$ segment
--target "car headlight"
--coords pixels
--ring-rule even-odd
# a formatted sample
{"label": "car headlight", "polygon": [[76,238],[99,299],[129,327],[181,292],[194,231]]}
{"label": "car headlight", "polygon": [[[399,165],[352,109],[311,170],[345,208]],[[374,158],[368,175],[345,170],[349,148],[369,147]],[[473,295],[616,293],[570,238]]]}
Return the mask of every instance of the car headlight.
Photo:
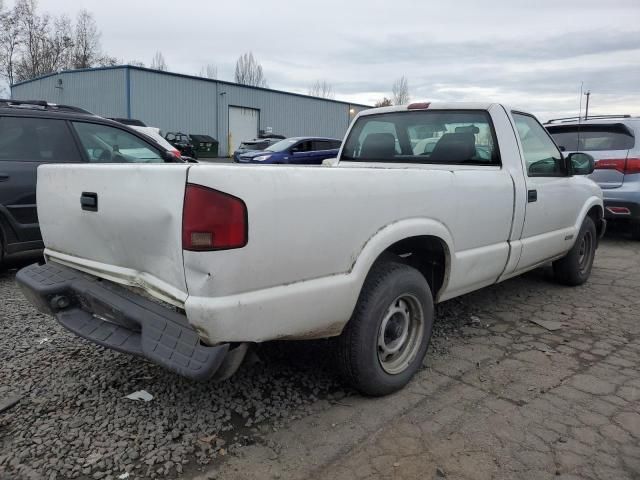
{"label": "car headlight", "polygon": [[261,155],[253,158],[253,160],[261,162],[264,161],[268,160],[271,156],[272,155]]}

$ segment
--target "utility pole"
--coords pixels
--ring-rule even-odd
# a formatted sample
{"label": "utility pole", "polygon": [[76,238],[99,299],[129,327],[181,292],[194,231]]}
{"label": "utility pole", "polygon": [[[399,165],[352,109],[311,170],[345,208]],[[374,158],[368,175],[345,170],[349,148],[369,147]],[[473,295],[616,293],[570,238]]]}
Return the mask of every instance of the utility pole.
{"label": "utility pole", "polygon": [[589,101],[591,93],[592,92],[588,91],[584,94],[586,97],[586,105],[584,121],[588,119]]}

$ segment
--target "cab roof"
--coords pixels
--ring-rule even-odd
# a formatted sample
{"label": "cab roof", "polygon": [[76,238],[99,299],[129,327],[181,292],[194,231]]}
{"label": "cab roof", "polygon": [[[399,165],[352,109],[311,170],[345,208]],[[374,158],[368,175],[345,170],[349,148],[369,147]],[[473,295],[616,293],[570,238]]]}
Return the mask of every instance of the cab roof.
{"label": "cab roof", "polygon": [[[407,111],[438,110],[489,110],[491,106],[496,103],[490,102],[486,103],[480,102],[412,102],[411,104],[373,108],[359,112],[358,116],[362,116],[373,115],[383,113],[387,113]],[[423,103],[428,104],[428,108],[408,108],[412,105]]]}

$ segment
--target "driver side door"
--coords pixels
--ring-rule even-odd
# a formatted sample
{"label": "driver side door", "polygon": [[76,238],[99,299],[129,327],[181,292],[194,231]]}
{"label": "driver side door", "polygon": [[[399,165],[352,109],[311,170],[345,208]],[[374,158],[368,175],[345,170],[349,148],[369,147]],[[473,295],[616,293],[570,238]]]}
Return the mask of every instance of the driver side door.
{"label": "driver side door", "polygon": [[571,248],[576,234],[575,227],[576,212],[580,210],[579,197],[574,194],[571,177],[562,154],[542,125],[531,115],[519,112],[512,112],[512,117],[519,142],[525,177],[526,189],[524,193],[526,205],[525,220],[521,236],[522,244],[522,251],[516,270],[521,271],[535,267],[562,255]]}

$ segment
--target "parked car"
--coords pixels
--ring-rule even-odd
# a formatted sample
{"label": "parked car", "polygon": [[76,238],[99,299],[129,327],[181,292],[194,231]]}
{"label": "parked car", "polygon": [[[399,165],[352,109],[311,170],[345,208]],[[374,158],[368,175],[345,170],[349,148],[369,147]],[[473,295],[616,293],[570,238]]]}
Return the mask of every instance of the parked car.
{"label": "parked car", "polygon": [[119,119],[113,118],[111,119],[130,126],[133,129],[144,134],[146,136],[152,139],[166,150],[172,153],[176,158],[181,159],[181,152],[172,145],[162,136],[159,128],[155,127],[151,127],[144,125],[138,125],[143,122],[137,120],[133,120],[132,123],[123,123],[128,119]]}
{"label": "parked car", "polygon": [[545,125],[557,144],[567,152],[587,152],[595,158],[595,170],[591,178],[599,184],[603,192],[606,219],[627,223],[634,239],[640,241],[640,118],[628,115],[590,116],[585,121],[575,118],[551,120]]}
{"label": "parked car", "polygon": [[158,142],[120,123],[100,117],[76,107],[50,104],[40,101],[0,100],[0,266],[4,259],[17,255],[41,255],[43,247],[36,208],[36,180],[38,167],[44,164],[59,163],[72,164],[95,163],[153,163],[169,161],[179,161]]}
{"label": "parked car", "polygon": [[262,151],[272,145],[282,140],[278,138],[257,138],[255,139],[249,140],[242,142],[238,148],[233,154],[233,159],[235,162],[239,162],[239,156],[251,152]]}
{"label": "parked car", "polygon": [[[146,358],[192,379],[224,378],[234,373],[252,343],[278,339],[290,340],[335,337],[326,347],[333,348],[339,371],[350,385],[367,395],[384,395],[400,389],[421,368],[433,327],[434,304],[488,286],[551,262],[558,282],[576,286],[589,279],[599,239],[605,229],[601,188],[585,176],[593,172],[593,160],[587,153],[562,154],[542,125],[531,115],[497,104],[419,104],[366,110],[356,115],[337,159],[327,166],[276,168],[222,164],[175,165],[172,169],[156,165],[48,165],[41,167],[38,189],[39,214],[46,241],[45,264],[26,267],[17,274],[17,281],[37,308],[54,316],[69,330],[100,345]],[[444,124],[444,132],[431,152],[417,155],[413,150],[415,132],[435,124]],[[90,194],[96,201],[93,211],[84,210],[77,200]],[[478,133],[455,129],[471,125],[478,127]]]}
{"label": "parked car", "polygon": [[292,137],[280,141],[269,146],[262,151],[253,152],[249,152],[239,155],[238,161],[240,163],[283,164],[321,164],[323,160],[337,156],[341,144],[341,140],[321,137]]}
{"label": "parked car", "polygon": [[195,150],[194,145],[189,135],[179,132],[169,132],[165,135],[165,139],[174,147],[180,151],[183,156],[190,157],[197,160],[197,153]]}

